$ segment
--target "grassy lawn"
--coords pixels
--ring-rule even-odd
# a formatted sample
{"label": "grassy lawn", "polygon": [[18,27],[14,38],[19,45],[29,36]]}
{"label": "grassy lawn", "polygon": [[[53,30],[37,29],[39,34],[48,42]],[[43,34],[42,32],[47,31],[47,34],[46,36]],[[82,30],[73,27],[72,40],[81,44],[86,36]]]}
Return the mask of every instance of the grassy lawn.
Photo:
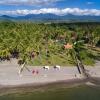
{"label": "grassy lawn", "polygon": [[42,57],[38,57],[34,58],[34,60],[30,63],[35,66],[39,66],[50,65],[50,66],[55,65],[59,65],[64,66],[73,65],[73,64],[69,62],[71,61],[69,61],[67,56],[63,55],[60,56],[56,55],[50,55],[50,57],[46,57],[45,55],[40,56]]}
{"label": "grassy lawn", "polygon": [[[64,53],[65,54],[56,55],[58,54],[50,54],[50,55],[48,58],[44,53],[42,54],[40,55],[42,56],[38,56],[33,59],[30,64],[34,66],[42,66],[47,65],[51,66],[55,65],[66,66],[73,66],[74,64],[72,58]],[[96,50],[92,49],[88,49],[88,53],[87,53],[80,54],[83,56],[83,61],[84,65],[87,65],[94,66],[95,62],[95,60],[100,60],[100,53]],[[92,53],[89,54],[90,51]],[[88,54],[87,58],[86,56]]]}

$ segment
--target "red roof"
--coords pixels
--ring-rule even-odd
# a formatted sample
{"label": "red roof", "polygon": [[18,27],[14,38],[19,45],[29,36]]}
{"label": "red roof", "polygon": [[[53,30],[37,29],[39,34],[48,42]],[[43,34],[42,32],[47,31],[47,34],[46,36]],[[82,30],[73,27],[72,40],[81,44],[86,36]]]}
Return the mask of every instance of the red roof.
{"label": "red roof", "polygon": [[64,48],[67,49],[72,49],[73,47],[73,45],[68,43],[65,45],[64,44]]}

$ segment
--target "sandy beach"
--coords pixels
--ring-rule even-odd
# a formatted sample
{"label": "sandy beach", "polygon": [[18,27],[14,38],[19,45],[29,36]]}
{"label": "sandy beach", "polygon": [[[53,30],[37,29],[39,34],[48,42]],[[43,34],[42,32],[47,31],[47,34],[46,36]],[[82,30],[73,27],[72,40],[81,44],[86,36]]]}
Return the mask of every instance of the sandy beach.
{"label": "sandy beach", "polygon": [[[20,76],[18,72],[20,68],[15,60],[14,60],[10,62],[6,62],[6,61],[2,63],[0,63],[0,85],[4,86],[9,85],[16,85],[29,84],[34,83],[32,84],[41,83],[46,83],[59,81],[73,79],[80,79],[81,77],[79,75],[78,71],[76,67],[61,67],[61,69],[59,70],[55,69],[51,66],[49,70],[45,70],[44,71],[43,66],[28,66],[28,67],[30,71],[30,72],[27,70],[25,68]],[[37,75],[36,73],[34,74],[31,72],[34,70],[38,70],[39,73]]]}
{"label": "sandy beach", "polygon": [[[11,62],[6,62],[8,61],[2,62],[0,64],[0,88],[3,89],[1,88],[14,87],[18,87],[35,86],[43,86],[48,84],[57,83],[64,83],[68,84],[75,83],[83,83],[88,80],[83,78],[85,77],[82,77],[78,72],[78,71],[76,67],[72,67],[70,66],[64,67],[62,66],[60,70],[56,70],[51,66],[49,70],[45,70],[44,71],[43,66],[28,66],[28,67],[30,70],[30,72],[25,69],[23,71],[21,75],[20,76],[18,72],[20,67],[18,65],[16,61],[16,60],[13,59]],[[93,77],[100,78],[100,62],[98,61],[94,67],[86,67],[86,70],[87,68],[89,74]],[[38,70],[39,73],[37,74],[33,74],[32,71],[34,70]]]}

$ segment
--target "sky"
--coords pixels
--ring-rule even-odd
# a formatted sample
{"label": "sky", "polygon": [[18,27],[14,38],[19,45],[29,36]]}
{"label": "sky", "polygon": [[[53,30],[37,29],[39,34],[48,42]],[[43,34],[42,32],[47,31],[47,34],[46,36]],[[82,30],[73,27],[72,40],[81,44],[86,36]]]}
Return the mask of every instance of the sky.
{"label": "sky", "polygon": [[37,14],[44,13],[42,14],[49,13],[55,14],[57,15],[61,15],[59,16],[64,15],[70,14],[77,15],[83,15],[100,16],[100,0],[0,0],[0,15],[16,15],[14,16],[22,15],[33,14]]}

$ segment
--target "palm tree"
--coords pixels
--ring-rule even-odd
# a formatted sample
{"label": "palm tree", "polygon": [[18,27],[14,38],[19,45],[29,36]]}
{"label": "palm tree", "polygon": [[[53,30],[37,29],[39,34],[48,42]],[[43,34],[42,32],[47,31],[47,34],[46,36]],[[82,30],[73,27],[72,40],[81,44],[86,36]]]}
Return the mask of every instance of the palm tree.
{"label": "palm tree", "polygon": [[68,42],[67,45],[64,45],[64,48],[67,49],[68,52],[72,58],[74,63],[77,67],[80,74],[82,74],[86,77],[88,77],[88,73],[86,71],[82,60],[80,54],[81,51],[84,47],[84,41],[83,40],[79,40],[78,37],[79,36],[75,33],[73,34],[72,34],[69,40],[69,44]]}

